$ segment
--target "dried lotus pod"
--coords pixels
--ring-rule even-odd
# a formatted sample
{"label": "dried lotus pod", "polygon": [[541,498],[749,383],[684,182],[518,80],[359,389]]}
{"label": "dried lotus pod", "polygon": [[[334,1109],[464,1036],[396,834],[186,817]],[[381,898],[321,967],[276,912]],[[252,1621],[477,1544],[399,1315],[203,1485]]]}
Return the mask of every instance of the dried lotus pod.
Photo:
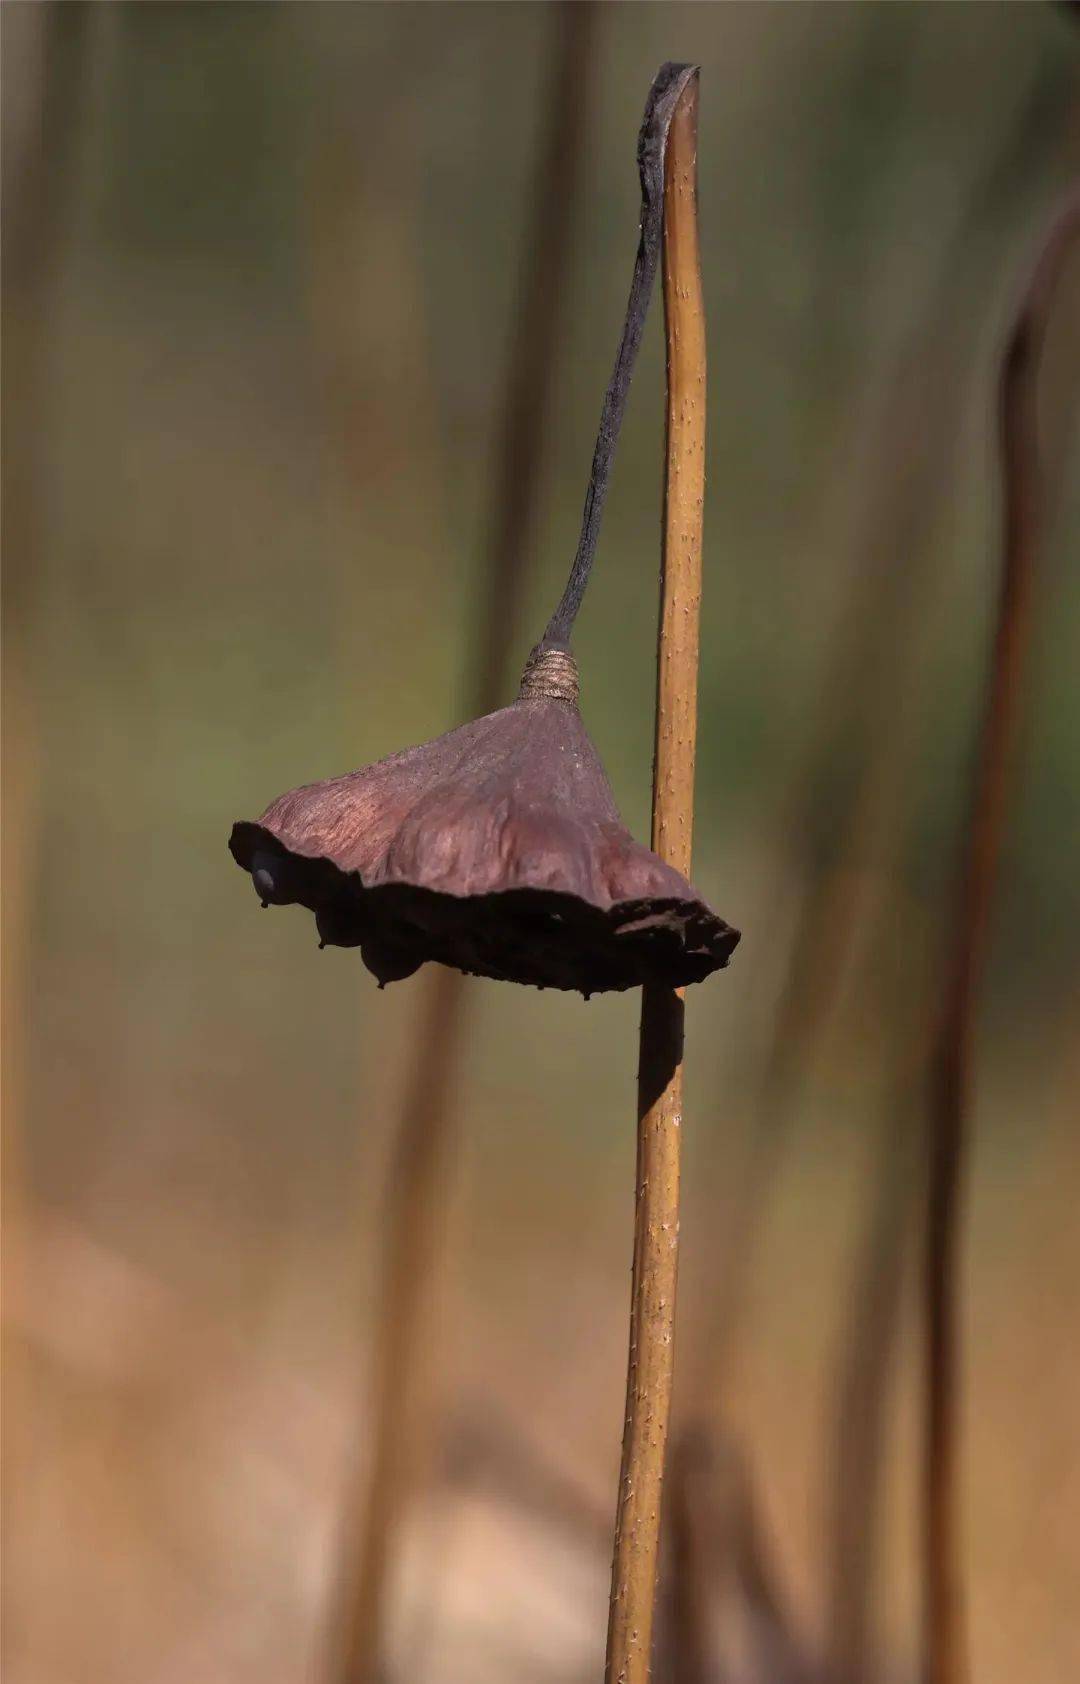
{"label": "dried lotus pod", "polygon": [[259,821],[235,825],[230,848],[266,904],[299,903],[314,912],[322,943],[360,947],[362,960],[382,984],[409,976],[427,959],[500,980],[591,992],[626,989],[652,980],[682,987],[725,965],[739,937],[700,897],[683,876],[633,839],[620,818],[606,774],[577,710],[577,666],[566,652],[548,648],[528,668],[514,704],[354,773],[302,787],[276,799]]}
{"label": "dried lotus pod", "polygon": [[637,149],[643,199],[640,239],[620,345],[602,409],[579,542],[565,591],[525,670],[518,699],[509,706],[349,775],[305,786],[276,799],[257,822],[238,822],[229,845],[265,905],[299,903],[314,912],[322,944],[356,946],[380,985],[409,976],[428,959],[486,977],[592,993],[658,982],[674,987],[696,982],[726,964],[740,936],[705,903],[682,875],[632,838],[619,816],[606,774],[577,711],[578,673],[568,642],[593,563],[608,480],[657,265],[662,233],[663,157],[672,112],[692,70],[667,64],[651,89]]}

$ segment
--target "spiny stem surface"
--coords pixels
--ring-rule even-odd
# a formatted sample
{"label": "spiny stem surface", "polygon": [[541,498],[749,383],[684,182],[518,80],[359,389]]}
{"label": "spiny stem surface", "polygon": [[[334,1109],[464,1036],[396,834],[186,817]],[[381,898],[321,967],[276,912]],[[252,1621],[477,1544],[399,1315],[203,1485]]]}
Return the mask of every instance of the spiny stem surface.
{"label": "spiny stem surface", "polygon": [[[636,1207],[628,1381],[609,1615],[606,1684],[644,1684],[649,1675],[659,1544],[662,1484],[671,1405],[678,1250],[683,1021],[682,992],[651,985],[643,990],[640,1043]],[[688,875],[691,856],[704,482],[705,396],[705,337],[697,222],[697,140],[698,76],[689,77],[675,108],[668,135],[664,180],[663,284],[667,343],[667,446],[654,774],[652,845],[660,857]]]}

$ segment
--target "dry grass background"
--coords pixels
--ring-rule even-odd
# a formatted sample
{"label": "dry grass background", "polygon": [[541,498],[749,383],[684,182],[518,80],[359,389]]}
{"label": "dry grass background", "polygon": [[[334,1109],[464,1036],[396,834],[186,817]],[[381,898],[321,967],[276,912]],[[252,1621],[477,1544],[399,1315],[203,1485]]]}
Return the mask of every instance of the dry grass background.
{"label": "dry grass background", "polygon": [[[318,1677],[356,1414],[365,1397],[390,1115],[411,1061],[415,982],[377,994],[347,952],[317,953],[305,919],[262,914],[224,850],[229,824],[290,785],[360,764],[459,720],[547,37],[543,7],[5,7],[5,1172],[7,1183],[6,1674],[19,1684],[271,1683]],[[994,345],[1031,236],[1080,154],[1080,33],[1053,7],[640,7],[608,8],[596,45],[594,121],[528,628],[561,583],[625,284],[638,190],[626,154],[648,78],[664,56],[702,62],[702,189],[712,380],[697,880],[746,934],[733,968],[690,999],[680,1408],[713,1412],[743,1452],[768,1553],[807,1645],[827,1653],[840,1375],[876,1190],[920,1116],[903,1082],[933,994],[948,870],[990,613],[995,500],[989,412]],[[477,983],[429,1352],[444,1417],[394,1581],[390,1650],[402,1680],[586,1679],[600,1668],[624,1361],[636,1000],[572,1001]],[[1080,356],[1074,285],[1048,348],[1045,425],[1056,490],[1024,743],[980,1035],[966,1265],[965,1492],[974,1671],[981,1684],[1067,1684],[1080,1666],[1074,1536],[1080,1515],[1077,1185],[1077,805],[1080,462],[1069,406]],[[644,351],[591,600],[580,629],[584,711],[635,831],[647,828],[661,409],[660,335]],[[883,1430],[879,1680],[914,1676],[918,1340],[904,1283]],[[822,885],[857,918],[831,967],[828,1000],[792,1079],[774,1171],[748,1230],[746,1210],[778,1012],[802,907]],[[900,485],[933,430],[944,473],[911,539],[919,612],[860,611],[859,642],[903,651],[882,706],[869,671],[828,700],[852,594],[868,570],[904,562],[862,514],[872,484]],[[956,375],[897,429],[877,425],[924,318]],[[834,827],[862,767],[851,720],[872,719],[870,820]],[[760,1675],[735,1593],[722,1614],[731,1678]],[[791,800],[823,734],[816,800]],[[739,1297],[716,1348],[717,1307],[734,1279]]]}

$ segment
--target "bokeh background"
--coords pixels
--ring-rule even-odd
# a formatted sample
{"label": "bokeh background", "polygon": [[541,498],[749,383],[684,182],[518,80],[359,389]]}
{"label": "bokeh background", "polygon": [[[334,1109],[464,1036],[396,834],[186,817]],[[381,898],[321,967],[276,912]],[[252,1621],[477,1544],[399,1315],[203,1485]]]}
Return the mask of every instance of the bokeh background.
{"label": "bokeh background", "polygon": [[[322,1679],[348,1509],[364,1481],[393,1134],[419,1043],[423,976],[379,993],[354,952],[317,949],[309,918],[262,912],[225,850],[230,825],[291,785],[349,769],[461,722],[472,693],[515,313],[534,250],[533,186],[565,19],[556,5],[7,5],[3,17],[4,161],[6,1668],[11,1684],[283,1684]],[[1063,6],[608,5],[590,18],[577,204],[521,614],[504,626],[512,675],[562,586],[628,281],[638,216],[634,142],[647,83],[664,57],[702,64],[700,179],[711,370],[696,881],[745,937],[732,965],[690,998],[677,1438],[709,1605],[709,1680],[914,1680],[918,1653],[918,1191],[925,1115],[918,1073],[934,1008],[998,574],[993,375],[1004,322],[1041,223],[1080,161],[1080,31]],[[472,980],[423,1343],[427,1423],[388,1588],[387,1675],[414,1684],[598,1677],[626,1358],[637,1000],[566,998]],[[1080,267],[1073,263],[1047,346],[1042,399],[1048,505],[1030,678],[979,1035],[964,1248],[963,1490],[973,1672],[981,1684],[1066,1684],[1080,1674],[1076,1541],[1080,1518],[1078,879]],[[647,332],[579,642],[585,715],[631,827],[647,835],[663,408],[660,309]]]}

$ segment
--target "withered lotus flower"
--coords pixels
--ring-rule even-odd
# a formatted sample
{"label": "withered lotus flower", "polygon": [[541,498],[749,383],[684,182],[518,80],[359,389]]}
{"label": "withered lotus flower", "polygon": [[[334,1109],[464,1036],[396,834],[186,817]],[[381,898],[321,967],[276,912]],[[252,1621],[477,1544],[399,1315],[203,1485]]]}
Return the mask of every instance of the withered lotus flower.
{"label": "withered lotus flower", "polygon": [[622,340],[604,403],[577,554],[562,600],[528,662],[517,701],[431,741],[344,776],[301,787],[276,799],[258,821],[235,824],[229,847],[265,905],[299,903],[314,912],[322,945],[356,946],[380,985],[410,976],[428,959],[490,978],[591,993],[657,982],[682,987],[725,965],[739,938],[679,873],[633,839],[621,820],[606,775],[577,710],[578,674],[568,640],[591,567],[610,467],[657,262],[662,230],[663,156],[670,116],[686,78],[679,66],[655,84],[638,145],[643,204],[641,235]]}
{"label": "withered lotus flower", "polygon": [[681,875],[632,838],[620,819],[605,772],[577,711],[577,669],[568,653],[548,648],[529,664],[516,703],[352,774],[303,787],[277,799],[257,823],[237,823],[230,848],[266,904],[300,903],[313,911],[323,943],[360,947],[362,959],[381,984],[407,977],[428,959],[488,977],[584,992],[625,989],[655,979],[676,986],[698,981],[727,962],[739,936],[705,904]]}

